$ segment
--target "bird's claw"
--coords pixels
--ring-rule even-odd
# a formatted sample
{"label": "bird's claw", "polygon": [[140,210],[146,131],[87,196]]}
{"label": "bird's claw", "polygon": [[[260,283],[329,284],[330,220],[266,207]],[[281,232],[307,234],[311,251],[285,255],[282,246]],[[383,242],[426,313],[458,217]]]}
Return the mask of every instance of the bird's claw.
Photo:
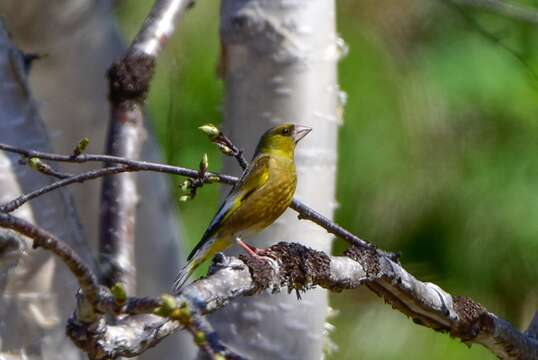
{"label": "bird's claw", "polygon": [[278,258],[277,254],[272,250],[269,248],[255,248],[254,250],[257,256],[260,257],[268,257],[272,259],[277,260]]}

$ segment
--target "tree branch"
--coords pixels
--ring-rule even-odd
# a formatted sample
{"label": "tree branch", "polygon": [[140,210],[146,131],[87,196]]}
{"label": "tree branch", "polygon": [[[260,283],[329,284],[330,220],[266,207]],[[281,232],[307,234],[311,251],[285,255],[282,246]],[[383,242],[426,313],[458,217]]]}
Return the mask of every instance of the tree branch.
{"label": "tree branch", "polygon": [[396,309],[412,319],[416,323],[451,335],[468,344],[477,343],[483,345],[501,359],[538,359],[538,340],[517,330],[506,321],[489,312],[479,304],[466,297],[453,296],[434,284],[422,282],[416,279],[397,263],[369,249],[352,248],[342,256],[329,256],[321,252],[293,243],[279,243],[270,248],[276,258],[263,261],[243,256],[239,258],[225,256],[221,254],[215,257],[209,276],[191,284],[175,299],[179,302],[186,301],[196,305],[196,311],[205,314],[215,311],[224,306],[238,296],[247,296],[267,292],[275,293],[287,287],[288,291],[295,291],[299,294],[315,286],[320,286],[333,291],[356,288],[363,284],[382,297]]}
{"label": "tree branch", "polygon": [[529,23],[533,25],[538,25],[538,11],[531,7],[520,4],[497,0],[447,0],[455,4],[478,8],[482,9],[501,16]]}
{"label": "tree branch", "polygon": [[[27,221],[9,214],[0,212],[0,226],[6,228],[14,230],[33,239],[34,248],[40,247],[53,253],[66,265],[76,278],[82,292],[78,294],[77,307],[67,326],[68,332],[74,342],[85,351],[93,359],[114,358],[118,356],[136,356],[148,348],[141,342],[136,346],[130,346],[125,342],[145,332],[159,334],[151,346],[158,343],[167,333],[166,328],[160,329],[156,321],[164,324],[165,320],[156,316],[125,318],[118,315],[125,314],[152,314],[158,308],[163,306],[163,301],[159,299],[143,298],[128,298],[123,305],[121,299],[115,298],[108,289],[100,286],[95,275],[83,262],[79,256],[66,244],[52,234]],[[228,355],[231,360],[241,358],[229,350],[221,343],[217,335],[206,320],[196,313],[189,313],[186,317],[175,319],[192,334],[198,346],[213,359],[219,354]],[[151,330],[145,328],[152,325]]]}
{"label": "tree branch", "polygon": [[85,181],[102,177],[108,175],[131,171],[129,167],[123,166],[114,166],[86,172],[77,175],[73,175],[37,189],[29,193],[20,196],[4,204],[0,205],[0,212],[12,212],[27,202],[35,198],[62,187],[75,183],[81,183]]}
{"label": "tree branch", "polygon": [[80,287],[86,298],[92,306],[96,307],[99,301],[100,287],[96,277],[91,270],[73,250],[67,245],[50,233],[35,225],[25,220],[0,211],[0,226],[6,228],[14,230],[32,239],[34,248],[40,247],[51,252],[62,260],[76,278]]}
{"label": "tree branch", "polygon": [[538,311],[536,311],[533,318],[530,323],[528,328],[525,333],[526,333],[526,335],[534,338],[538,340]]}
{"label": "tree branch", "polygon": [[[115,156],[106,155],[84,154],[73,156],[56,154],[23,149],[13,146],[0,143],[0,150],[17,153],[25,157],[35,158],[52,161],[77,163],[94,162],[106,162],[110,164],[121,164],[125,167],[109,167],[108,169],[116,168],[116,172],[150,171],[166,173],[174,175],[179,175],[191,178],[199,178],[199,170],[191,169],[143,161],[133,160]],[[373,245],[361,239],[298,200],[294,199],[290,207],[299,213],[298,218],[312,221],[325,229],[330,233],[346,241],[352,246],[373,248]],[[29,200],[57,188],[74,183],[97,178],[103,176],[97,171],[77,175],[77,179],[68,178],[51,184],[46,190],[39,189],[31,193],[18,198],[0,206],[0,211],[11,212]],[[232,185],[236,183],[238,179],[237,177],[207,172],[203,180],[206,183],[218,182]],[[390,257],[396,261],[399,255],[384,252],[377,250]],[[35,194],[31,198],[29,194]],[[243,156],[243,161],[246,161]]]}
{"label": "tree branch", "polygon": [[[120,356],[136,356],[182,327],[186,327],[193,335],[197,344],[215,358],[217,354],[229,358],[241,358],[219,342],[218,337],[201,316],[217,310],[237,297],[269,292],[275,293],[286,287],[288,291],[296,291],[298,295],[316,286],[320,286],[333,291],[356,288],[364,284],[396,309],[411,318],[416,323],[442,332],[446,332],[468,344],[477,343],[483,345],[501,359],[538,359],[538,341],[533,334],[533,321],[527,333],[522,333],[508,323],[469,298],[451,295],[433,283],[426,283],[418,280],[397,263],[370,248],[351,248],[341,256],[330,256],[302,245],[291,243],[279,243],[270,248],[272,257],[265,260],[243,256],[238,258],[219,255],[214,258],[209,276],[190,284],[178,297],[164,296],[160,299],[130,297],[122,299],[101,289],[95,277],[70,248],[52,235],[32,224],[8,214],[0,213],[0,225],[12,229],[32,238],[35,245],[48,250],[60,257],[78,279],[82,292],[79,296],[78,306],[67,326],[67,333],[77,345],[89,354],[92,359],[114,358]],[[83,317],[85,299],[93,305],[94,310],[116,315],[113,321],[107,322],[107,316]]]}
{"label": "tree branch", "polygon": [[[145,136],[143,109],[150,82],[153,77],[156,60],[162,48],[175,29],[175,24],[190,4],[192,0],[157,0],[143,25],[122,59],[112,65],[108,72],[109,86],[109,98],[111,105],[111,117],[107,141],[107,154],[133,159],[138,159]],[[135,175],[126,173],[118,176],[105,176],[102,189],[102,197],[101,230],[99,256],[102,273],[102,281],[109,286],[119,282],[124,283],[130,292],[135,290],[135,281],[134,253],[136,204],[138,200]],[[110,163],[104,165],[109,167]]]}
{"label": "tree branch", "polygon": [[[237,296],[248,296],[264,291],[278,292],[284,285],[298,293],[316,285],[335,291],[352,288],[364,284],[396,309],[410,317],[417,323],[439,331],[447,332],[467,343],[480,343],[502,358],[538,357],[538,340],[532,336],[532,330],[526,335],[516,330],[507,322],[490,313],[478,303],[464,297],[452,296],[434,284],[421,282],[408,273],[398,262],[397,256],[380,250],[351,233],[295,199],[290,207],[299,212],[299,218],[311,220],[352,245],[345,257],[332,257],[296,244],[278,244],[270,248],[277,258],[273,261],[261,264],[249,258],[238,259],[221,257],[216,258],[211,276],[193,283],[176,299],[178,303],[196,304],[196,313],[205,314],[220,308]],[[68,156],[30,151],[0,144],[0,149],[47,160],[74,162],[103,161],[122,165],[116,167],[125,171],[156,171],[196,178],[200,177],[200,171],[110,156],[90,155]],[[170,322],[158,322],[158,328],[144,325],[143,335],[132,336],[132,320],[125,320],[125,329],[132,344],[131,352],[124,352],[117,356],[133,356],[156,344],[164,337],[174,332],[180,324],[174,325]],[[120,310],[104,300],[100,306],[111,311],[131,314],[150,313],[161,303],[157,300],[131,298]],[[215,178],[220,182],[232,184],[238,181],[236,177],[205,173],[203,183],[213,182]],[[242,154],[236,148],[227,154],[236,157],[242,167],[248,165]],[[117,341],[111,338],[101,339],[100,344]],[[230,140],[226,147],[234,145]],[[250,271],[237,272],[241,269]]]}

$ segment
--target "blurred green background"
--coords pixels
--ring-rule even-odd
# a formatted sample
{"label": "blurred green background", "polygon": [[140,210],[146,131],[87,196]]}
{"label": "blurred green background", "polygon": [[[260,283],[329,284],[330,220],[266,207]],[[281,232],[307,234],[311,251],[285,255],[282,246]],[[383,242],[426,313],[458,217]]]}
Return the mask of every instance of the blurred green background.
{"label": "blurred green background", "polygon": [[[453,293],[468,295],[521,328],[526,327],[538,305],[538,66],[538,27],[471,8],[454,6],[443,0],[338,0],[338,30],[350,47],[349,55],[339,64],[340,84],[348,95],[339,148],[338,199],[344,199],[336,213],[336,220],[345,227],[385,249],[401,252],[404,266],[422,280],[433,281]],[[168,163],[196,167],[203,152],[209,153],[211,169],[218,170],[221,163],[220,154],[195,128],[204,122],[221,122],[222,85],[215,72],[218,54],[218,2],[199,1],[185,18],[159,67],[150,95],[149,110]],[[329,358],[335,359],[491,359],[493,355],[479,346],[468,347],[445,335],[417,326],[364,289],[332,296],[333,306],[341,313],[331,321],[337,326],[332,338],[340,349]],[[184,229],[191,245],[197,242],[217,206],[220,186],[206,186],[195,200],[181,206]],[[150,6],[150,1],[121,0],[116,11],[127,39],[131,38]],[[346,245],[337,241],[334,252],[340,253]],[[538,0],[519,3],[538,6]]]}

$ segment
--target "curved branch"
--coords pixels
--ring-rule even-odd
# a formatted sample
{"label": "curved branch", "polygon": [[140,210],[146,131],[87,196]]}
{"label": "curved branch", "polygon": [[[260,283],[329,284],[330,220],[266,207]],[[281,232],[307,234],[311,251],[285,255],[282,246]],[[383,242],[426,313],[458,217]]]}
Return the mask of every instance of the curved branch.
{"label": "curved branch", "polygon": [[[102,291],[91,271],[69,247],[51,234],[30,223],[5,213],[0,213],[0,226],[12,229],[33,239],[35,246],[43,247],[61,258],[77,278],[81,287],[83,296],[92,306],[94,311],[118,315],[125,314],[109,325],[105,316],[83,317],[84,301],[79,301],[79,305],[68,325],[68,334],[78,346],[90,354],[101,354],[103,358],[114,356],[136,356],[199,316],[212,312],[224,306],[238,296],[250,296],[264,292],[276,293],[286,287],[290,291],[303,292],[315,286],[319,286],[335,291],[355,288],[363,284],[416,323],[439,331],[446,332],[468,344],[475,343],[483,345],[500,358],[513,359],[538,359],[538,340],[535,336],[535,323],[534,319],[526,333],[516,330],[510,323],[500,318],[469,298],[451,295],[433,283],[422,282],[409,273],[398,263],[371,247],[352,247],[341,256],[329,256],[321,252],[293,243],[279,243],[270,248],[271,257],[267,261],[243,256],[239,258],[225,256],[220,254],[214,258],[209,276],[187,286],[182,293],[175,298],[176,304],[185,304],[189,310],[189,319],[186,323],[180,317],[163,320],[151,316],[141,319],[139,314],[151,314],[164,305],[162,300],[149,298],[131,298],[121,301]],[[204,321],[200,320],[191,332],[202,331],[206,342],[212,333]],[[202,341],[198,345],[211,346]],[[211,333],[206,335],[203,328]]]}
{"label": "curved branch", "polygon": [[50,233],[35,225],[27,221],[9,214],[0,212],[0,226],[6,228],[14,230],[32,239],[34,248],[40,247],[51,252],[60,258],[73,274],[76,278],[80,287],[89,303],[96,307],[99,301],[100,293],[100,287],[96,277],[91,270],[74,251],[73,249]]}
{"label": "curved branch", "polygon": [[520,4],[497,0],[447,0],[456,4],[483,9],[492,13],[512,19],[529,23],[534,25],[538,25],[538,11],[534,8]]}
{"label": "curved branch", "polygon": [[[76,278],[82,292],[78,294],[77,308],[67,324],[68,334],[76,345],[88,353],[92,359],[108,359],[120,356],[136,356],[157,343],[171,333],[166,329],[176,329],[179,325],[185,327],[194,337],[198,346],[215,360],[220,353],[230,359],[242,359],[223,345],[218,336],[207,321],[196,313],[189,314],[188,318],[178,322],[174,328],[165,325],[166,321],[156,316],[133,317],[116,317],[123,313],[134,314],[150,314],[163,303],[160,299],[146,299],[128,298],[124,306],[111,294],[109,290],[100,286],[95,275],[84,263],[80,257],[66,244],[52,234],[27,221],[9,214],[0,212],[0,226],[6,228],[14,230],[33,239],[34,248],[40,247],[53,253],[65,264]],[[155,336],[155,341],[146,344],[141,338],[142,334],[148,337]],[[101,314],[116,316],[112,319]],[[134,339],[137,345],[128,343]]]}

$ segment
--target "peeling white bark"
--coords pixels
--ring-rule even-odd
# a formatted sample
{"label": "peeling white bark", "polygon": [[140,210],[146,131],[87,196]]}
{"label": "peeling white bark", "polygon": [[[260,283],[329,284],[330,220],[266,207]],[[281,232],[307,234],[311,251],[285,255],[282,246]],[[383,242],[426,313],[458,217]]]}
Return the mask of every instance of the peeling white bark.
{"label": "peeling white bark", "polygon": [[139,51],[148,56],[153,57],[157,57],[164,45],[173,34],[179,20],[180,14],[189,6],[193,0],[158,0],[155,3],[149,15],[146,19],[131,47],[131,51]]}
{"label": "peeling white bark", "polygon": [[[240,146],[244,146],[246,155],[252,154],[259,137],[265,130],[279,123],[290,122],[311,126],[314,131],[301,142],[296,151],[298,179],[297,197],[331,218],[334,208],[337,131],[339,120],[337,113],[338,90],[336,65],[339,58],[339,41],[335,31],[335,3],[331,0],[223,0],[221,10],[221,30],[222,52],[220,62],[220,70],[225,82],[224,128],[226,133]],[[243,354],[258,359],[318,359],[322,357],[323,338],[327,308],[327,294],[323,289],[306,293],[301,302],[297,302],[295,296],[284,294],[239,300],[211,317],[214,326],[226,342]],[[278,241],[297,241],[327,252],[331,250],[331,236],[313,224],[299,221],[293,212],[288,210],[275,224],[259,235],[246,240],[253,245],[264,247]],[[228,158],[224,172],[239,174],[239,168]]]}

